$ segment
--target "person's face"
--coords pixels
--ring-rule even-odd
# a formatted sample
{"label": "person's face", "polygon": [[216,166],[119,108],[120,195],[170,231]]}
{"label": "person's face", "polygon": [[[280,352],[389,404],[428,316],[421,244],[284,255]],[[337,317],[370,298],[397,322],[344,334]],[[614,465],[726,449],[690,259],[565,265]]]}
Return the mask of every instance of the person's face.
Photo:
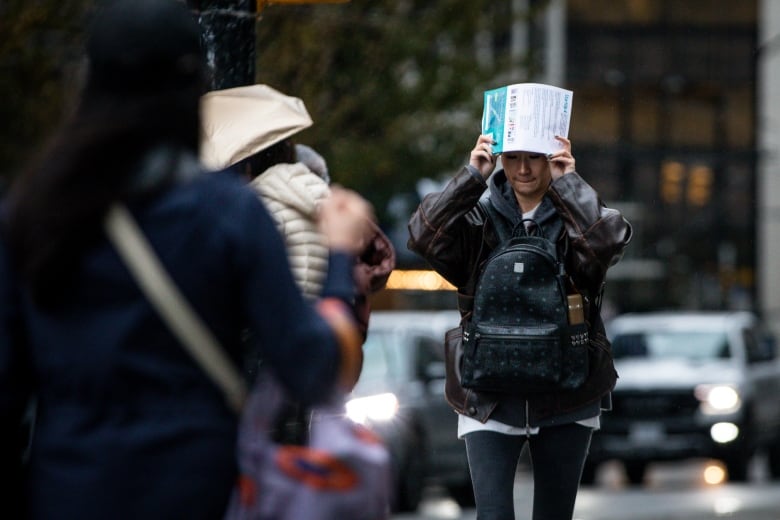
{"label": "person's face", "polygon": [[[533,152],[511,151],[502,153],[501,160],[506,176],[522,208],[523,203],[529,204],[540,201],[546,192],[551,181],[551,173],[549,163],[544,154]],[[532,208],[523,208],[525,212]]]}

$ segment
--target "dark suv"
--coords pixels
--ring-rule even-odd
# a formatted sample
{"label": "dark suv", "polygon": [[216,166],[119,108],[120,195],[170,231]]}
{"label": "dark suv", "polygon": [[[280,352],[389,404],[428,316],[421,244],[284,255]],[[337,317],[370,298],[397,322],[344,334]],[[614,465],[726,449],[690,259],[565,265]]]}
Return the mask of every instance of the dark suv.
{"label": "dark suv", "polygon": [[629,482],[636,484],[642,483],[648,462],[704,457],[723,460],[731,481],[742,481],[748,478],[748,463],[757,449],[766,451],[771,477],[780,478],[780,369],[773,339],[754,315],[746,312],[694,313],[666,313],[626,314],[613,319],[608,328],[619,378],[612,396],[613,410],[602,415],[602,428],[594,434],[590,455],[583,477],[583,483],[592,483],[599,464],[612,458],[623,462]]}

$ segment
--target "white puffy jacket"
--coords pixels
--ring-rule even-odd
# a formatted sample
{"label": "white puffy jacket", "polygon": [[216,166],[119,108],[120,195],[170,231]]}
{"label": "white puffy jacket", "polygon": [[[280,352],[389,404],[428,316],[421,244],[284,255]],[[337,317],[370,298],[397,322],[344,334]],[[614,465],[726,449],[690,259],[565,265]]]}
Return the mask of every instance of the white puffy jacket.
{"label": "white puffy jacket", "polygon": [[311,171],[302,163],[281,163],[273,166],[255,178],[251,183],[274,218],[287,246],[289,260],[294,277],[306,298],[314,299],[320,295],[328,264],[328,250],[315,218],[319,202],[329,195],[329,187],[321,177]]}

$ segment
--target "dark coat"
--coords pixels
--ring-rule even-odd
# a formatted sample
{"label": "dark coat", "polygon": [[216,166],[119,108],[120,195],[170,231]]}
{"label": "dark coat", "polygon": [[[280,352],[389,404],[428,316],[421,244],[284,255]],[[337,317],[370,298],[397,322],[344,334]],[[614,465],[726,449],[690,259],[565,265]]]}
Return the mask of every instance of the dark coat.
{"label": "dark coat", "polygon": [[[0,474],[7,485],[2,494],[19,485],[13,496],[4,496],[1,507],[8,518],[119,519],[221,518],[236,477],[237,418],[212,380],[181,346],[147,300],[111,245],[104,239],[89,251],[73,277],[73,291],[60,307],[44,311],[35,306],[17,282],[4,242],[0,239]],[[265,208],[242,182],[227,175],[209,174],[175,187],[144,203],[129,207],[180,290],[238,366],[242,363],[244,330],[250,329],[262,350],[263,358],[296,399],[309,402],[328,397],[337,377],[340,351],[332,330],[302,296],[290,273],[283,241]],[[325,291],[348,300],[354,291],[351,257],[335,254]],[[25,471],[18,463],[23,447],[17,439],[25,404],[31,395],[37,398],[37,415]],[[26,503],[26,514],[9,513]]]}
{"label": "dark coat", "polygon": [[[589,364],[591,373],[579,389],[535,396],[519,403],[525,424],[536,426],[548,424],[552,418],[568,414],[598,402],[614,388],[617,376],[597,303],[601,296],[607,269],[619,260],[631,237],[631,227],[618,211],[605,207],[594,190],[576,173],[569,173],[552,182],[540,209],[547,205],[563,224],[542,227],[561,230],[556,239],[571,279],[588,303],[586,313],[590,335]],[[440,192],[427,195],[409,222],[409,249],[422,255],[437,272],[458,288],[459,309],[464,317],[468,317],[480,267],[498,242],[495,229],[476,204],[488,186],[476,170],[466,167]],[[515,399],[463,389],[455,378],[457,371],[450,369],[448,373],[447,398],[456,411],[485,422],[501,403],[503,408],[515,403]],[[521,219],[520,208],[508,193],[511,189],[502,170],[491,176],[490,198],[495,207],[512,225]]]}

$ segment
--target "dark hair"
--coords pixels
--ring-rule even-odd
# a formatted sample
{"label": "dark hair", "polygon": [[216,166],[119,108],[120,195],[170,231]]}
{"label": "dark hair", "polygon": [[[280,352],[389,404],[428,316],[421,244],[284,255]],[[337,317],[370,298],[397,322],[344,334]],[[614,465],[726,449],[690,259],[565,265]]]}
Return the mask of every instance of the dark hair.
{"label": "dark hair", "polygon": [[29,285],[36,302],[43,305],[55,303],[64,295],[86,249],[100,236],[102,218],[112,202],[127,198],[132,191],[133,179],[144,157],[152,150],[162,146],[197,154],[199,139],[199,100],[205,89],[205,65],[200,46],[200,31],[192,15],[181,3],[174,0],[120,0],[99,12],[93,23],[87,45],[89,64],[87,83],[75,114],[62,128],[48,148],[13,185],[9,193],[7,231],[12,257],[18,271]]}
{"label": "dark hair", "polygon": [[295,144],[290,138],[286,138],[241,161],[238,165],[239,171],[248,171],[251,178],[254,178],[261,174],[274,165],[285,163],[292,163],[296,162],[296,157]]}

